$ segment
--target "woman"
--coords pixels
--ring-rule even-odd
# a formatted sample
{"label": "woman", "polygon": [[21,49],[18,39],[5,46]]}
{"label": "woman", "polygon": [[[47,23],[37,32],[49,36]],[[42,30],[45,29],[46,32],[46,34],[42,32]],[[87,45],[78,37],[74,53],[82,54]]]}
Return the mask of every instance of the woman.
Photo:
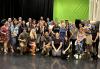
{"label": "woman", "polygon": [[62,39],[61,41],[60,36],[58,32],[55,34],[55,37],[52,41],[52,49],[53,47],[52,51],[52,55],[55,56],[61,56],[61,52],[62,44]]}
{"label": "woman", "polygon": [[71,46],[71,42],[68,40],[67,36],[65,36],[64,41],[63,49],[62,54],[62,58],[64,58],[65,59],[69,57],[71,53],[71,48],[70,50]]}
{"label": "woman", "polygon": [[71,34],[72,34],[70,38],[70,40],[72,43],[72,57],[74,57],[76,51],[75,50],[75,42],[77,38],[78,29],[76,27],[74,23],[71,29]]}
{"label": "woman", "polygon": [[30,50],[32,55],[35,55],[36,47],[36,41],[37,37],[36,30],[35,29],[31,29],[30,34],[29,42]]}
{"label": "woman", "polygon": [[36,27],[37,40],[36,41],[39,52],[41,49],[40,39],[41,37],[44,33],[44,26],[43,22],[39,21]]}
{"label": "woman", "polygon": [[8,22],[5,22],[3,26],[1,28],[0,35],[2,35],[2,38],[1,38],[4,44],[4,53],[7,54],[8,52],[8,47],[9,35],[9,29]]}
{"label": "woman", "polygon": [[97,35],[94,41],[96,45],[96,57],[100,58],[100,45],[99,47],[100,43],[100,32],[98,30]]}
{"label": "woman", "polygon": [[19,29],[18,23],[17,19],[14,19],[14,20],[10,27],[10,41],[11,47],[11,51],[13,54],[15,49],[16,51],[17,45],[16,47],[18,37]]}

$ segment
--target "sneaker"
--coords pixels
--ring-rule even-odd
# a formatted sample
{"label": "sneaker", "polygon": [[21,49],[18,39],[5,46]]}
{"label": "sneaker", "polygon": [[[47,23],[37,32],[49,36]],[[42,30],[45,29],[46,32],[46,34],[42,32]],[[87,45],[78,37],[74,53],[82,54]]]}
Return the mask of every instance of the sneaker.
{"label": "sneaker", "polygon": [[80,55],[79,58],[80,59],[83,57]]}
{"label": "sneaker", "polygon": [[37,54],[32,54],[32,56],[35,56]]}
{"label": "sneaker", "polygon": [[76,54],[73,56],[77,59],[78,59],[78,55]]}
{"label": "sneaker", "polygon": [[98,58],[100,58],[100,55],[98,55]]}
{"label": "sneaker", "polygon": [[11,49],[11,53],[14,53],[14,51],[15,50]]}

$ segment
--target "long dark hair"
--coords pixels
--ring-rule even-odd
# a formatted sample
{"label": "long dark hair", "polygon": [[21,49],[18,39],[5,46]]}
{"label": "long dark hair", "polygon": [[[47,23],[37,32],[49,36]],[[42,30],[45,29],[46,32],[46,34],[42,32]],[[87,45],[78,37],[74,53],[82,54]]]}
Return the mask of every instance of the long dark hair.
{"label": "long dark hair", "polygon": [[82,23],[80,19],[76,19],[75,22],[76,29],[77,27],[79,30],[79,24],[81,24]]}
{"label": "long dark hair", "polygon": [[1,20],[0,25],[0,27],[2,27],[6,21],[6,19],[2,19],[4,20]]}

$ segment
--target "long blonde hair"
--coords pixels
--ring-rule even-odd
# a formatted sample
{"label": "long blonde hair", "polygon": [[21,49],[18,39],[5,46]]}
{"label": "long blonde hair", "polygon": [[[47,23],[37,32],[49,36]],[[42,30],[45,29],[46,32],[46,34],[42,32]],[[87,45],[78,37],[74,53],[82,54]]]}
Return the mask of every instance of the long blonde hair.
{"label": "long blonde hair", "polygon": [[30,38],[35,39],[37,39],[37,37],[35,29],[31,29],[30,34]]}

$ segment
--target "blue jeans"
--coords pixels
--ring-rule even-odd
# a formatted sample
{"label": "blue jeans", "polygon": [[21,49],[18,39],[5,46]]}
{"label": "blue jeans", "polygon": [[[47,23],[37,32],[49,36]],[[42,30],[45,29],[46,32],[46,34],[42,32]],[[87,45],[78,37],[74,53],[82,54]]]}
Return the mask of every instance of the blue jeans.
{"label": "blue jeans", "polygon": [[11,37],[11,40],[10,41],[12,46],[15,47],[16,47],[17,40],[16,42],[17,38],[18,37]]}
{"label": "blue jeans", "polygon": [[77,44],[75,49],[78,53],[82,53],[83,51],[83,41],[82,41],[78,44]]}

